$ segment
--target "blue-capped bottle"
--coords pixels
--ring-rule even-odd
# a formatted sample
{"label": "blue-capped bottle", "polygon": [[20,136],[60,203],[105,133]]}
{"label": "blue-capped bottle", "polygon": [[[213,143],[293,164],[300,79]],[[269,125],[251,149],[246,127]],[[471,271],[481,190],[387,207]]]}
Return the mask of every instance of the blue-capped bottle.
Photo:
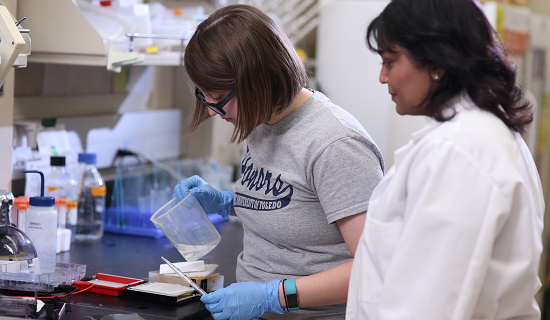
{"label": "blue-capped bottle", "polygon": [[106,188],[105,184],[95,165],[97,161],[97,157],[95,153],[79,153],[78,158],[78,162],[83,165],[80,183],[80,190],[78,202],[78,212],[76,225],[69,227],[73,228],[73,234],[74,240],[79,241],[96,240],[102,238],[104,230],[104,220]]}
{"label": "blue-capped bottle", "polygon": [[34,245],[39,259],[41,272],[54,272],[56,264],[57,232],[57,212],[55,206],[55,197],[44,197],[44,176],[41,171],[31,170],[24,170],[23,173],[38,173],[41,177],[41,192],[40,196],[32,196],[29,200],[29,204],[25,219],[25,232]]}

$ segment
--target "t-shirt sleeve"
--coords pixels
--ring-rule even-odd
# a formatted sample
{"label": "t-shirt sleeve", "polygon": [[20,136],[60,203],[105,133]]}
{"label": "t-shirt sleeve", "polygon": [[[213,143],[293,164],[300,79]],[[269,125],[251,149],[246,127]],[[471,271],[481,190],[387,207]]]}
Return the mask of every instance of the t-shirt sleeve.
{"label": "t-shirt sleeve", "polygon": [[330,144],[318,157],[313,167],[313,181],[316,192],[329,224],[338,220],[367,210],[370,196],[373,190],[382,178],[383,174],[380,161],[372,149],[372,145],[354,138],[342,138]]}

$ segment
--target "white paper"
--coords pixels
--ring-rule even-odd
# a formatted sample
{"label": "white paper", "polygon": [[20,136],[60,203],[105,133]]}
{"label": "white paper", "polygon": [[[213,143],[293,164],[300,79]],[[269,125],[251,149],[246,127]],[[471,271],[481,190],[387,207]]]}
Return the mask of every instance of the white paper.
{"label": "white paper", "polygon": [[[191,278],[195,278],[206,277],[214,273],[218,266],[217,264],[205,264],[205,270],[203,271],[190,271],[184,272],[187,276]],[[172,272],[173,273],[165,273],[166,276],[171,276],[177,278],[179,278],[179,274],[178,276],[177,274]]]}
{"label": "white paper", "polygon": [[[205,265],[203,260],[197,260],[199,261],[187,262],[179,262],[173,263],[179,270],[185,273],[187,272],[204,271],[205,271]],[[170,273],[175,274],[175,272],[166,264],[161,264],[160,267],[159,273],[162,274],[166,274]]]}
{"label": "white paper", "polygon": [[52,155],[62,155],[68,153],[70,150],[70,143],[67,131],[63,130],[57,131],[45,131],[38,133],[37,140],[38,148],[41,154]]}
{"label": "white paper", "polygon": [[187,293],[193,292],[194,288],[182,286],[178,284],[167,283],[153,282],[149,282],[147,283],[141,284],[130,288],[133,290],[147,292],[165,295],[172,295],[176,296]]}

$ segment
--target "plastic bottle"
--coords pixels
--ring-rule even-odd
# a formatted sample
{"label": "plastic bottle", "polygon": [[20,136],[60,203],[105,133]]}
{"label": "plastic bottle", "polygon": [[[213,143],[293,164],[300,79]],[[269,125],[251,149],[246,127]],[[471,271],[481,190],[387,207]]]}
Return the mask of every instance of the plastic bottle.
{"label": "plastic bottle", "polygon": [[67,199],[66,214],[65,216],[59,215],[58,219],[61,219],[65,221],[58,221],[58,228],[65,228],[65,225],[70,224],[68,220],[74,221],[74,225],[76,221],[78,202],[78,183],[66,169],[65,164],[66,164],[64,156],[51,156],[50,160],[51,168],[51,172],[45,176],[45,186],[46,196]]}
{"label": "plastic bottle", "polygon": [[29,205],[25,215],[25,232],[35,247],[40,263],[40,268],[41,272],[54,272],[56,264],[57,230],[57,212],[55,208],[55,197],[44,197],[44,176],[41,171],[31,170],[23,170],[22,173],[39,173],[41,177],[41,190],[40,197],[34,196],[29,198]]}
{"label": "plastic bottle", "polygon": [[106,187],[102,178],[95,165],[97,158],[95,153],[79,153],[78,158],[79,163],[83,164],[82,173],[82,177],[80,180],[80,188],[78,208],[78,218],[74,233],[74,239],[78,241],[85,240],[96,240],[102,238],[104,229],[105,200],[106,192]]}
{"label": "plastic bottle", "polygon": [[12,163],[15,167],[15,165],[20,165],[24,167],[24,164],[26,160],[32,159],[32,150],[28,145],[27,140],[27,136],[23,135],[21,139],[21,146],[18,146],[13,149],[12,154]]}
{"label": "plastic bottle", "polygon": [[20,230],[24,232],[25,232],[25,221],[26,211],[28,210],[28,206],[26,203],[22,203],[18,205],[17,225]]}

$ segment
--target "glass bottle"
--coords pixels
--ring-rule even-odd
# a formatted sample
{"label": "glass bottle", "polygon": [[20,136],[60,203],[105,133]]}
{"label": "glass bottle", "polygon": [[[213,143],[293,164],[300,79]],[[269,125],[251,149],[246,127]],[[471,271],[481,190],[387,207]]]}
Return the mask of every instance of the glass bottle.
{"label": "glass bottle", "polygon": [[78,158],[78,162],[83,165],[81,173],[79,201],[78,202],[78,215],[77,222],[74,234],[74,238],[76,241],[101,239],[103,235],[104,225],[106,187],[102,178],[95,165],[97,159],[95,153],[79,153]]}

